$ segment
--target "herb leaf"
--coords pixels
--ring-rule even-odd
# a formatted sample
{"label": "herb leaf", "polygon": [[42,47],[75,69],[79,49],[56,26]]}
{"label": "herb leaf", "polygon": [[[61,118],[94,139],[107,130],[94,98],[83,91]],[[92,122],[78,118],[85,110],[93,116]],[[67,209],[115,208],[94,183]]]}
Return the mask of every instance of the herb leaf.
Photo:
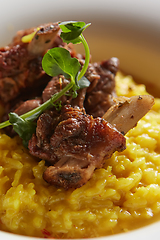
{"label": "herb leaf", "polygon": [[64,42],[69,43],[77,44],[82,42],[80,38],[79,37],[84,30],[89,26],[90,26],[90,22],[89,24],[86,24],[85,22],[67,21],[68,22],[63,22],[59,23],[59,25],[63,32],[62,32],[60,36],[63,40]]}
{"label": "herb leaf", "polygon": [[62,21],[64,22],[60,22],[59,25],[63,32],[65,33],[71,31],[75,31],[82,28],[86,25],[85,22],[81,21],[77,22],[79,21]]}
{"label": "herb leaf", "polygon": [[36,124],[34,122],[30,121],[29,122],[26,118],[25,120],[23,119],[15,113],[11,112],[9,115],[9,121],[13,126],[14,131],[17,132],[18,135],[23,139],[23,143],[25,147],[28,147],[28,142],[31,138],[33,133],[34,133],[36,128]]}
{"label": "herb leaf", "polygon": [[50,76],[56,76],[60,74],[64,75],[66,79],[67,78],[68,79],[72,77],[75,79],[78,72],[81,66],[79,62],[76,58],[72,58],[68,50],[67,50],[63,48],[56,47],[54,48],[49,50],[44,56],[42,60],[42,66],[45,72]]}

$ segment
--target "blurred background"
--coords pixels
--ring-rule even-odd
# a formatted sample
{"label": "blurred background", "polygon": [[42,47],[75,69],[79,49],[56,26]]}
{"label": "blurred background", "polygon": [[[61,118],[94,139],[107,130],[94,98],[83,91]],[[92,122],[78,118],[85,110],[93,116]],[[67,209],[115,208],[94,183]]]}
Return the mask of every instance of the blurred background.
{"label": "blurred background", "polygon": [[[8,45],[17,30],[28,28],[49,22],[69,20],[76,20],[85,21],[86,23],[91,22],[91,26],[86,30],[84,34],[89,45],[92,57],[92,61],[98,61],[110,58],[111,57],[118,57],[120,60],[120,69],[125,73],[131,75],[139,82],[146,83],[150,92],[160,97],[160,16],[159,12],[160,6],[160,0],[136,0],[132,1],[128,0],[100,0],[96,1],[84,0],[43,0],[29,0],[25,1],[21,0],[1,0],[0,17],[1,23],[0,46]],[[83,48],[80,44],[77,50],[83,53]]]}

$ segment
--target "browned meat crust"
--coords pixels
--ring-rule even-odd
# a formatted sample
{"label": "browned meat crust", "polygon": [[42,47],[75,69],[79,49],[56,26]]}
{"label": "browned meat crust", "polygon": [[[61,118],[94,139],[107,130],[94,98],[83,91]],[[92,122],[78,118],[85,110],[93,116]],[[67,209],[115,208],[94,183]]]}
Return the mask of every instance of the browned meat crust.
{"label": "browned meat crust", "polygon": [[42,114],[38,120],[37,123],[36,135],[33,136],[29,143],[29,149],[31,154],[37,157],[42,158],[50,162],[54,166],[50,166],[44,173],[44,179],[48,182],[58,186],[64,187],[65,189],[72,188],[76,188],[81,186],[89,180],[92,175],[94,170],[103,166],[104,160],[112,155],[114,151],[121,151],[125,149],[125,137],[102,118],[94,118],[90,115],[86,115],[83,111],[77,107],[73,108],[65,105],[59,117],[54,119],[47,113]]}

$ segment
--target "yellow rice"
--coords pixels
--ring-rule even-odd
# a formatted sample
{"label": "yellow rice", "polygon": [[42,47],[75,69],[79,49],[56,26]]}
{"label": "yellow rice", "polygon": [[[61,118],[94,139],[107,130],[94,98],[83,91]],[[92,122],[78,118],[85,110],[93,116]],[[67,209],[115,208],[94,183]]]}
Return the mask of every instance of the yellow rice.
{"label": "yellow rice", "polygon": [[[31,156],[23,146],[18,136],[12,139],[2,133],[0,135],[0,229],[6,231],[26,235],[40,237],[69,238],[78,238],[102,236],[130,230],[156,220],[160,215],[160,99],[156,99],[153,109],[138,123],[137,127],[133,129],[126,135],[127,141],[127,149],[121,153],[116,152],[110,159],[106,161],[104,168],[96,170],[91,180],[85,185],[78,189],[66,191],[51,186],[43,180],[42,175],[46,167],[43,160],[39,161]],[[131,96],[133,95],[146,94],[146,90],[144,85],[136,85],[130,76],[124,77],[119,73],[116,78],[118,95]]]}

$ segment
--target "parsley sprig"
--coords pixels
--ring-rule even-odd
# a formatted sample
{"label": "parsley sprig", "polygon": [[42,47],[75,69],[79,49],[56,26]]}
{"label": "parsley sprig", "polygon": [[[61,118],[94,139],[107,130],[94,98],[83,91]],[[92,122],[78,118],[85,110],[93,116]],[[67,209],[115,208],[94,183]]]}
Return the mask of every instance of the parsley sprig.
{"label": "parsley sprig", "polygon": [[83,77],[88,67],[89,62],[90,58],[90,53],[88,45],[83,35],[83,31],[91,24],[85,24],[85,22],[69,21],[65,22],[60,22],[59,25],[62,31],[60,36],[64,42],[69,43],[77,44],[82,43],[84,47],[85,51],[85,62],[82,68],[77,58],[72,58],[69,51],[63,48],[57,47],[49,50],[44,56],[42,60],[42,67],[45,72],[50,76],[54,77],[62,74],[67,79],[71,82],[66,86],[59,92],[55,94],[47,101],[38,107],[20,116],[13,112],[9,113],[9,120],[4,122],[0,123],[0,129],[4,128],[10,125],[12,125],[14,129],[23,140],[23,144],[27,147],[28,145],[28,141],[31,139],[32,135],[35,131],[36,127],[36,123],[35,121],[45,110],[55,106],[55,102],[68,93],[72,92],[72,97],[77,97],[77,90],[81,88],[88,87],[90,83],[87,78]]}

